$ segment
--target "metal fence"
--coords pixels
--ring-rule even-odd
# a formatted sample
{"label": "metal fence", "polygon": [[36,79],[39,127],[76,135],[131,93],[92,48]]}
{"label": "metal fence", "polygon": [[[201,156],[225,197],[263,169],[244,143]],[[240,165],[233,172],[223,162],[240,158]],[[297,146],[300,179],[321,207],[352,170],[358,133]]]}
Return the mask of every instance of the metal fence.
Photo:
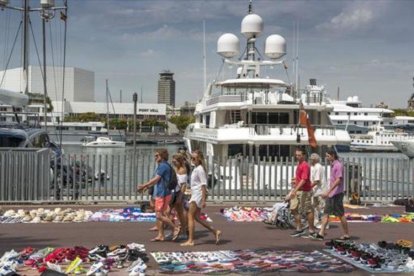
{"label": "metal fence", "polygon": [[[131,202],[148,200],[148,194],[139,194],[136,189],[137,184],[144,183],[154,175],[155,166],[153,155],[146,152],[128,152],[118,155],[105,155],[89,154],[77,155],[65,154],[57,158],[48,149],[32,150],[1,149],[0,154],[0,203],[28,202],[99,202],[118,201]],[[207,159],[209,170],[209,193],[208,200],[214,202],[273,202],[282,200],[291,188],[291,180],[295,172],[295,162],[294,158],[271,159],[259,159],[238,157],[230,159]],[[348,199],[353,195],[358,195],[362,202],[390,202],[396,199],[414,195],[414,160],[382,157],[378,158],[343,158],[344,168],[344,177]],[[324,162],[326,173],[329,178],[329,166]]]}
{"label": "metal fence", "polygon": [[50,187],[49,182],[51,169],[50,168],[50,153],[49,149],[14,149],[0,148],[0,202],[21,201],[30,201],[49,200]]}

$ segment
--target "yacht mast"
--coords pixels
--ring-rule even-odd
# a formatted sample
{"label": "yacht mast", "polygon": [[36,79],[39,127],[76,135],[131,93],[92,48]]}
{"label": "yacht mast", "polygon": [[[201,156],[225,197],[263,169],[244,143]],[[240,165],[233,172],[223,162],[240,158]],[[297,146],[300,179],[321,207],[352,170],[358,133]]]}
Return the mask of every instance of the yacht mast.
{"label": "yacht mast", "polygon": [[108,83],[108,79],[106,79],[106,98],[107,112],[106,117],[107,125],[107,129],[109,135],[109,92]]}
{"label": "yacht mast", "polygon": [[24,94],[28,95],[29,70],[28,72],[29,62],[29,31],[30,13],[29,15],[30,9],[29,4],[29,0],[24,0],[23,15],[23,47],[22,52],[23,50],[23,67],[24,87]]}

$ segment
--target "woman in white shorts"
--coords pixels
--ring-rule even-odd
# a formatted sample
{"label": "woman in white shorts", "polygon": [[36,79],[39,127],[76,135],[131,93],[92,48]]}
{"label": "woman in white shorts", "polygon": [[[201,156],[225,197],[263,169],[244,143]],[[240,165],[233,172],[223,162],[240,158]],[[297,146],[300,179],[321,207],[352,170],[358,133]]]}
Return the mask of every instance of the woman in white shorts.
{"label": "woman in white shorts", "polygon": [[220,240],[221,232],[220,230],[216,230],[205,221],[200,220],[200,215],[201,209],[206,207],[207,185],[207,178],[206,171],[204,163],[204,157],[202,152],[198,150],[194,150],[191,155],[191,160],[195,167],[192,172],[191,177],[191,197],[189,201],[188,219],[188,223],[189,237],[187,241],[181,244],[181,246],[193,246],[194,244],[195,220],[214,234],[216,240],[216,244],[218,244]]}

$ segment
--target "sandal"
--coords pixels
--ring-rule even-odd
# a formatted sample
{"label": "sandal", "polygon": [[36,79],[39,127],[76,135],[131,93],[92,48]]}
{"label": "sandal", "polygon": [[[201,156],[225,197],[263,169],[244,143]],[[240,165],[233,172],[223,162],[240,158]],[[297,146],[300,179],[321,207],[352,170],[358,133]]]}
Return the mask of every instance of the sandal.
{"label": "sandal", "polygon": [[350,240],[350,236],[346,235],[341,236],[340,238],[336,239],[342,241]]}

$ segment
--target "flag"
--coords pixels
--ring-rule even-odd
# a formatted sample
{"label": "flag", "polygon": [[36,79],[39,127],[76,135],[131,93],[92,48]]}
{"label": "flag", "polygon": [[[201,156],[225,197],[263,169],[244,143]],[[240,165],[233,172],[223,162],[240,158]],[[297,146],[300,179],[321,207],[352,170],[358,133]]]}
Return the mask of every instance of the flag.
{"label": "flag", "polygon": [[301,105],[300,109],[299,122],[302,127],[306,127],[308,135],[309,146],[310,145],[314,150],[317,146],[317,142],[315,136],[315,131],[312,125],[311,124],[307,113],[304,109],[303,105]]}

